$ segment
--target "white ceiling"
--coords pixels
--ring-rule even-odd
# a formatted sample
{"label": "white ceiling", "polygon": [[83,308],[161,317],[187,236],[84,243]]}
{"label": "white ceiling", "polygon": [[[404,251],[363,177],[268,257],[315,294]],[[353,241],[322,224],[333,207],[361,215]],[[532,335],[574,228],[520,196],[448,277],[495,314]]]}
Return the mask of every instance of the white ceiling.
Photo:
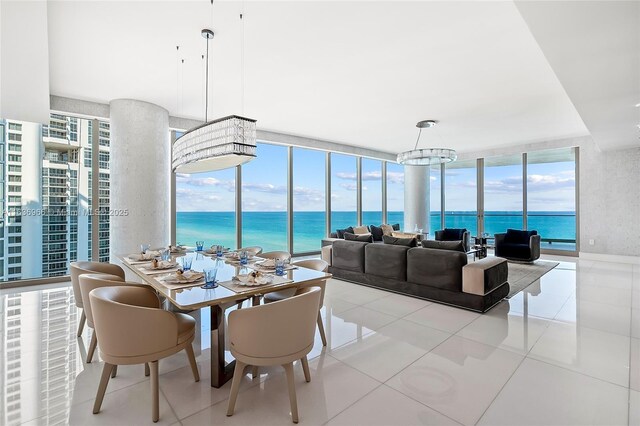
{"label": "white ceiling", "polygon": [[[434,118],[442,122],[435,130],[424,131],[421,146],[444,146],[465,151],[590,134],[514,3],[507,2],[218,2],[211,8],[209,0],[172,2],[164,1],[48,1],[50,94],[105,103],[118,98],[133,98],[155,103],[168,109],[172,115],[200,119],[204,113],[204,41],[199,30],[208,26],[217,33],[212,43],[212,77],[209,118],[236,113],[256,118],[261,129],[340,142],[394,153],[412,148],[417,134],[416,121]],[[244,112],[242,106],[242,24],[238,15],[244,7]]]}

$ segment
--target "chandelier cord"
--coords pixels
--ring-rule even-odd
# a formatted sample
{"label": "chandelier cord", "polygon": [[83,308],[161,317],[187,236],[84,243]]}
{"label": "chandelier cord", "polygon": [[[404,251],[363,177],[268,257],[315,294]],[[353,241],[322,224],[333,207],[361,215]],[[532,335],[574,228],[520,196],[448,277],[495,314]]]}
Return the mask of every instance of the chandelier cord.
{"label": "chandelier cord", "polygon": [[421,129],[420,127],[419,132],[415,145],[414,150],[416,150],[418,145],[418,141],[419,142],[422,130],[422,127]]}
{"label": "chandelier cord", "polygon": [[203,121],[207,122],[208,118],[208,103],[209,81],[209,39],[207,36],[206,41],[206,75],[205,96],[205,120]]}

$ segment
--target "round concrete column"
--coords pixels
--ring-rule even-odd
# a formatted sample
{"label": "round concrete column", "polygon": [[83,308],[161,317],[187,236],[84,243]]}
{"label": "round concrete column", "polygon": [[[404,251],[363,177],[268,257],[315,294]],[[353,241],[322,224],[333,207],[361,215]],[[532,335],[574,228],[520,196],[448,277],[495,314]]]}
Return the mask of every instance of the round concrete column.
{"label": "round concrete column", "polygon": [[412,232],[416,226],[425,232],[429,232],[430,193],[430,182],[429,180],[430,166],[404,166],[404,230]]}
{"label": "round concrete column", "polygon": [[[168,121],[168,111],[156,105],[138,100],[119,99],[110,101],[110,207],[113,212],[110,219],[110,250],[112,261],[116,255],[138,252],[141,243],[150,243],[153,248],[167,246],[170,241],[170,172],[171,148]],[[125,210],[128,214],[118,215]]]}

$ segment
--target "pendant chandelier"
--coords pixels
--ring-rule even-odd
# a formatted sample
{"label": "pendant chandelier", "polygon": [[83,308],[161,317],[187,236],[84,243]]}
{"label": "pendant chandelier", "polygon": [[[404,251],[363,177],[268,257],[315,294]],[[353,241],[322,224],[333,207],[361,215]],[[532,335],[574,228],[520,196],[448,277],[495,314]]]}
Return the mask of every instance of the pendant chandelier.
{"label": "pendant chandelier", "polygon": [[206,78],[205,123],[188,131],[174,142],[172,154],[172,171],[178,173],[194,173],[218,170],[234,167],[245,163],[256,157],[256,120],[236,115],[232,115],[210,121],[208,121],[209,54],[209,41],[213,39],[214,33],[209,29],[204,29],[200,32],[206,40]]}
{"label": "pendant chandelier", "polygon": [[425,120],[417,123],[416,127],[420,128],[414,149],[400,153],[397,157],[397,162],[404,165],[433,165],[447,163],[454,161],[458,158],[455,150],[443,148],[433,148],[417,149],[421,134],[423,128],[430,128],[435,126],[438,122],[434,120]]}

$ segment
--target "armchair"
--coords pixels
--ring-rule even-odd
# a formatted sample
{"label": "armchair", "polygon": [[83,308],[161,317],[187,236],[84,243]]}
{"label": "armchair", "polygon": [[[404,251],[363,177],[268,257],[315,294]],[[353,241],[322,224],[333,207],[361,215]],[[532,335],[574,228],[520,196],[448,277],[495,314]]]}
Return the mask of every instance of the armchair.
{"label": "armchair", "polygon": [[466,228],[462,229],[454,228],[446,228],[443,230],[439,230],[435,232],[435,241],[462,241],[465,252],[468,252],[470,249],[470,232]]}
{"label": "armchair", "polygon": [[536,230],[526,231],[521,230],[507,229],[506,233],[495,233],[495,256],[504,258],[511,260],[525,262],[532,262],[540,258],[540,245],[541,239]]}

